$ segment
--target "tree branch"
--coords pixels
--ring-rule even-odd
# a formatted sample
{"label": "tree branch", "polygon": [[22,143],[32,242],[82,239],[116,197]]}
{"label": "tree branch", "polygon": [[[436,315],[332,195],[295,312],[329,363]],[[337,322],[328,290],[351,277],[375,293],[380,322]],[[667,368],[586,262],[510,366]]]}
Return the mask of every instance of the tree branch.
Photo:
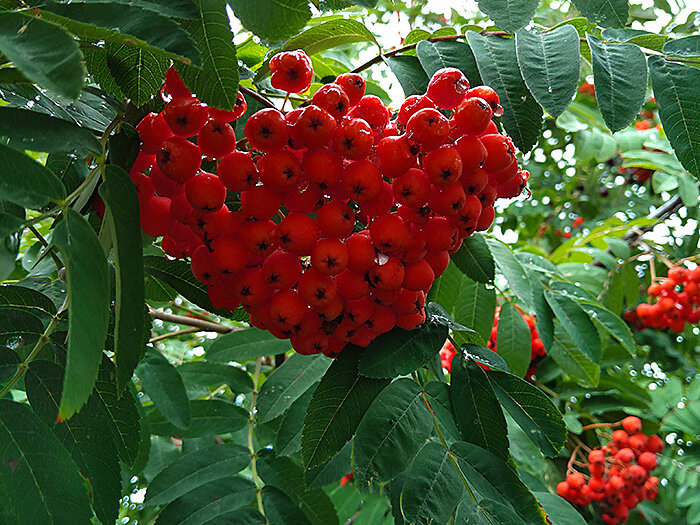
{"label": "tree branch", "polygon": [[276,109],[274,103],[264,96],[253,90],[249,88],[243,86],[239,86],[239,91],[262,104],[263,106]]}
{"label": "tree branch", "polygon": [[229,326],[196,318],[176,315],[149,308],[149,314],[153,318],[176,324],[195,327],[203,331],[215,332],[224,334],[239,330],[239,328]]}

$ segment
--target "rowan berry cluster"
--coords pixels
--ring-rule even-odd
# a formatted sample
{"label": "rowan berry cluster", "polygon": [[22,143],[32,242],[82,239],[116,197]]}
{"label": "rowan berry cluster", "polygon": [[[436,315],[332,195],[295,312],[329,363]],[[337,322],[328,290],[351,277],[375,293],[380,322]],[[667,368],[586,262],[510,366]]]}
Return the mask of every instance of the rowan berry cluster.
{"label": "rowan berry cluster", "polygon": [[658,300],[654,303],[641,303],[633,310],[628,310],[624,315],[625,320],[638,329],[651,328],[662,330],[668,328],[673,331],[679,333],[684,331],[686,322],[692,324],[700,323],[700,267],[692,270],[677,266],[670,269],[666,278],[657,283],[651,284],[648,288],[648,294]]}
{"label": "rowan berry cluster", "polygon": [[593,502],[600,502],[603,522],[610,525],[625,523],[631,510],[641,501],[654,499],[658,493],[658,478],[649,474],[657,467],[656,454],[663,450],[664,444],[658,435],[648,436],[641,432],[641,419],[630,415],[621,422],[624,430],[615,430],[609,443],[601,448],[590,451],[587,465],[590,476],[574,471],[568,474],[565,481],[558,483],[556,488],[558,495],[577,505],[586,506]]}
{"label": "rowan berry cluster", "polygon": [[[491,117],[502,112],[496,92],[485,86],[472,88],[459,69],[442,69],[432,77],[426,95],[407,98],[392,121],[392,111],[375,96],[365,94],[365,81],[357,74],[347,73],[320,88],[309,103],[285,114],[271,107],[258,111],[244,123],[246,150],[239,150],[231,123],[246,110],[242,95],[236,112],[224,112],[207,107],[189,92],[173,70],[166,79],[165,91],[172,97],[161,114],[149,113],[137,127],[143,147],[131,174],[140,196],[142,228],[149,236],[163,236],[162,249],[173,258],[190,258],[193,275],[207,286],[212,306],[232,310],[240,304],[250,315],[250,323],[280,338],[289,338],[297,353],[336,356],[348,342],[363,347],[395,326],[410,330],[424,323],[426,291],[449,264],[449,257],[473,231],[486,229],[493,223],[495,198],[518,196],[529,174],[519,169],[511,139],[499,133]],[[314,76],[308,56],[301,51],[276,54],[270,62],[272,86],[290,92],[304,92]],[[240,208],[225,204],[231,195],[240,195]]]}

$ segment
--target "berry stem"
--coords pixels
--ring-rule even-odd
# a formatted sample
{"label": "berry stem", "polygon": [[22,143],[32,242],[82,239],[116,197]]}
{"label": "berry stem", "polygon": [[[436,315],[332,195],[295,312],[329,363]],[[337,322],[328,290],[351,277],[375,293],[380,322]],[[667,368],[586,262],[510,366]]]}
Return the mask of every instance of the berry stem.
{"label": "berry stem", "polygon": [[184,329],[183,329],[172,332],[169,332],[149,339],[149,343],[153,343],[161,340],[169,338],[197,332],[202,330],[197,327],[189,327]]}
{"label": "berry stem", "polygon": [[64,267],[63,263],[57,255],[54,248],[50,246],[43,236],[39,232],[34,226],[28,224],[27,227],[43,246],[46,251],[53,260],[56,267],[57,271]]}
{"label": "berry stem", "polygon": [[619,426],[622,424],[622,420],[619,421],[610,423],[595,423],[583,426],[581,431],[598,428],[610,428],[614,427]]}
{"label": "berry stem", "polygon": [[258,475],[256,463],[257,457],[253,442],[253,434],[255,423],[255,407],[258,391],[258,381],[263,360],[260,356],[256,361],[256,365],[253,377],[254,388],[252,392],[250,406],[250,417],[248,423],[248,446],[251,457],[251,470],[253,481],[256,487],[256,498],[258,509],[263,516],[265,516],[262,500],[262,483]]}

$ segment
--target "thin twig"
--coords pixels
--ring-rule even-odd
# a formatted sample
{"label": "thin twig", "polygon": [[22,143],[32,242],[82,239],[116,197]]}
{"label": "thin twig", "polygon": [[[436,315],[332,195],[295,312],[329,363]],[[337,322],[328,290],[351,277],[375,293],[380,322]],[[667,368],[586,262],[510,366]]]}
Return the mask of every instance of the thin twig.
{"label": "thin twig", "polygon": [[59,270],[65,266],[52,248],[51,248],[46,240],[34,226],[28,224],[27,227],[43,246],[46,251],[53,260],[57,270]]}
{"label": "thin twig", "polygon": [[595,423],[583,426],[581,431],[584,431],[597,428],[611,428],[622,425],[622,420],[619,421],[610,423]]}
{"label": "thin twig", "polygon": [[239,85],[239,91],[262,104],[263,106],[276,109],[275,104],[267,98],[259,93],[249,88]]}
{"label": "thin twig", "polygon": [[197,327],[191,327],[163,334],[149,339],[149,343],[152,343],[166,339],[196,332],[201,331],[201,329]]}
{"label": "thin twig", "polygon": [[203,331],[222,333],[229,333],[240,329],[228,326],[218,323],[203,320],[196,318],[176,315],[149,308],[149,313],[153,318],[176,324],[195,327]]}

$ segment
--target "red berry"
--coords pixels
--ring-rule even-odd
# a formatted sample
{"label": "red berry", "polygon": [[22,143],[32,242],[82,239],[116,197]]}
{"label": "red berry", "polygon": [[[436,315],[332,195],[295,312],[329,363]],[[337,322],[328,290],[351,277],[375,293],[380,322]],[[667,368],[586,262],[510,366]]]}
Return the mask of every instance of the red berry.
{"label": "red berry", "polygon": [[348,97],[350,106],[355,106],[358,102],[365,94],[366,86],[365,80],[359,75],[355,73],[345,73],[338,76],[334,83],[339,84]]}
{"label": "red berry", "polygon": [[355,225],[355,215],[351,207],[341,201],[331,201],[321,207],[318,211],[316,216],[316,220],[321,232],[322,236],[327,237],[344,239],[352,233]]}
{"label": "red berry", "polygon": [[194,97],[182,97],[171,100],[165,107],[163,111],[164,118],[171,130],[177,135],[185,137],[191,137],[197,135],[205,125],[209,117],[209,111],[207,106]]}
{"label": "red berry", "polygon": [[483,167],[489,173],[497,173],[507,168],[512,163],[515,158],[515,151],[512,142],[508,137],[498,134],[480,136],[480,139],[487,151],[487,156]]}
{"label": "red berry", "polygon": [[313,104],[325,110],[329,113],[337,120],[344,116],[348,112],[350,105],[348,95],[343,91],[342,87],[334,83],[323,85],[312,97]]}
{"label": "red berry", "polygon": [[213,174],[205,172],[199,172],[185,184],[185,191],[189,202],[195,210],[210,212],[220,209],[224,203],[226,196],[226,189],[217,176]]}
{"label": "red berry", "polygon": [[427,175],[421,169],[413,168],[393,180],[392,187],[395,199],[402,205],[418,208],[426,204],[430,191],[430,181]]}
{"label": "red berry", "polygon": [[330,275],[334,275],[339,273],[347,267],[348,257],[348,253],[347,248],[343,242],[338,239],[329,238],[325,238],[318,241],[312,250],[311,255],[311,263],[314,269],[323,274]]}
{"label": "red berry", "polygon": [[355,107],[349,112],[348,116],[354,118],[360,118],[366,121],[374,131],[382,131],[389,124],[389,111],[379,98],[373,95],[367,95],[362,97]]}
{"label": "red berry", "polygon": [[310,59],[306,53],[302,50],[297,50],[278,53],[271,58],[269,64],[271,75],[271,83],[274,88],[293,93],[301,93],[309,89],[313,76],[312,64]]}
{"label": "red berry", "polygon": [[243,244],[240,240],[230,236],[225,235],[213,239],[210,245],[212,251],[211,253],[213,260],[217,267],[226,272],[232,274],[236,274],[244,269],[249,256]]}
{"label": "red berry", "polygon": [[155,196],[148,200],[141,202],[140,213],[141,227],[146,234],[152,237],[157,237],[168,233],[171,221],[170,213],[171,199],[160,196]]}
{"label": "red berry", "polygon": [[374,143],[374,138],[370,127],[363,119],[346,119],[337,127],[333,137],[333,146],[334,150],[344,157],[353,160],[358,160],[366,158],[369,154]]}
{"label": "red berry", "polygon": [[279,210],[281,199],[278,194],[267,187],[261,185],[242,192],[240,196],[241,202],[241,209],[245,217],[254,219],[258,221],[266,221],[272,219]]}
{"label": "red berry", "polygon": [[566,481],[571,489],[575,490],[579,490],[583,487],[585,483],[585,479],[581,473],[576,472],[568,475]]}
{"label": "red berry", "polygon": [[321,148],[327,145],[331,140],[336,130],[337,124],[333,116],[325,110],[317,106],[312,105],[304,108],[293,127],[293,136],[301,145],[311,149]]}
{"label": "red berry", "polygon": [[319,232],[317,224],[312,218],[305,214],[291,212],[280,223],[277,228],[277,240],[279,244],[284,250],[289,251],[298,255],[309,255],[312,249],[318,240]]}
{"label": "red berry", "polygon": [[245,134],[249,141],[253,149],[261,150],[267,152],[271,152],[279,150],[287,143],[288,135],[287,125],[283,114],[276,109],[266,108],[257,112],[247,120],[244,129]]}
{"label": "red berry", "polygon": [[485,131],[493,115],[493,112],[489,104],[483,99],[479,97],[470,97],[463,100],[456,109],[453,117],[454,123],[460,132],[467,135],[477,135]]}
{"label": "red berry", "polygon": [[417,157],[418,149],[410,144],[405,135],[386,137],[381,139],[377,145],[377,156],[378,164],[384,177],[392,178],[400,176],[410,169],[417,167]]}
{"label": "red berry", "polygon": [[439,107],[449,109],[455,109],[464,97],[469,88],[469,83],[465,75],[459,70],[455,68],[443,68],[434,73],[429,83],[426,95]]}
{"label": "red berry", "polygon": [[397,258],[393,257],[389,257],[383,264],[376,264],[370,269],[369,274],[370,283],[375,287],[381,290],[389,291],[398,290],[403,282],[405,271],[403,263]]}
{"label": "red berry", "polygon": [[629,416],[624,418],[622,422],[623,427],[628,434],[635,434],[640,432],[642,427],[641,420],[637,417],[633,416]]}
{"label": "red berry", "polygon": [[201,164],[201,153],[196,145],[182,137],[178,136],[174,136],[166,140],[156,154],[157,164],[162,173],[172,180],[180,183],[184,183],[195,175],[199,169]]}
{"label": "red berry", "polygon": [[461,157],[457,149],[453,146],[445,145],[431,151],[423,158],[423,168],[432,183],[439,186],[447,186],[457,181],[460,177],[462,173],[462,162]]}
{"label": "red berry", "polygon": [[450,127],[447,118],[435,109],[421,109],[410,117],[406,127],[407,133],[407,137],[418,145],[422,151],[429,151],[438,147],[444,143],[449,133]]}
{"label": "red berry", "polygon": [[388,214],[376,218],[371,224],[369,228],[372,242],[379,250],[386,254],[391,255],[400,253],[404,247],[408,244],[410,233],[408,226],[401,217],[395,214]]}
{"label": "red berry", "polygon": [[226,122],[215,120],[210,120],[199,133],[197,137],[197,144],[202,154],[211,158],[221,158],[236,149],[236,140],[233,128]]}
{"label": "red berry", "polygon": [[217,174],[224,185],[230,190],[236,192],[241,192],[256,186],[259,179],[259,175],[255,165],[248,153],[235,151],[222,158],[217,169]]}
{"label": "red berry", "polygon": [[291,190],[297,186],[301,175],[301,168],[298,159],[294,154],[287,150],[281,150],[266,154],[258,160],[258,167],[262,183],[273,191],[282,193]]}
{"label": "red berry", "polygon": [[257,256],[264,257],[272,253],[275,249],[277,245],[275,232],[276,226],[272,221],[260,221],[247,223],[242,229],[240,233],[240,237],[247,250],[253,255]]}
{"label": "red berry", "polygon": [[[335,280],[330,276],[319,272],[312,268],[305,271],[299,281],[298,286],[298,291],[305,302],[314,308],[324,307],[330,304],[336,297],[338,289]],[[342,298],[341,300],[341,310],[342,308]]]}
{"label": "red berry", "polygon": [[174,99],[184,97],[191,97],[191,93],[180,77],[174,66],[170,66],[166,72],[164,87],[168,94]]}
{"label": "red berry", "polygon": [[486,159],[487,155],[487,150],[479,138],[471,136],[463,136],[456,140],[454,145],[459,153],[462,160],[462,169],[464,174],[470,174],[475,172],[482,166]]}
{"label": "red berry", "polygon": [[306,152],[303,157],[301,167],[304,174],[308,179],[310,184],[320,190],[324,191],[332,187],[339,182],[342,170],[342,159],[339,154],[328,149],[319,149]]}
{"label": "red berry", "polygon": [[399,111],[397,121],[405,126],[412,115],[418,111],[425,108],[436,109],[435,103],[432,100],[425,96],[417,95],[413,95],[406,98]]}
{"label": "red berry", "polygon": [[361,160],[350,164],[343,170],[341,181],[342,188],[351,199],[360,203],[371,200],[379,194],[382,188],[382,177],[380,171],[374,164],[367,160]]}
{"label": "red berry", "polygon": [[158,114],[151,112],[142,119],[136,127],[141,143],[141,151],[147,154],[153,154],[157,153],[164,141],[174,134],[167,124],[162,113]]}

